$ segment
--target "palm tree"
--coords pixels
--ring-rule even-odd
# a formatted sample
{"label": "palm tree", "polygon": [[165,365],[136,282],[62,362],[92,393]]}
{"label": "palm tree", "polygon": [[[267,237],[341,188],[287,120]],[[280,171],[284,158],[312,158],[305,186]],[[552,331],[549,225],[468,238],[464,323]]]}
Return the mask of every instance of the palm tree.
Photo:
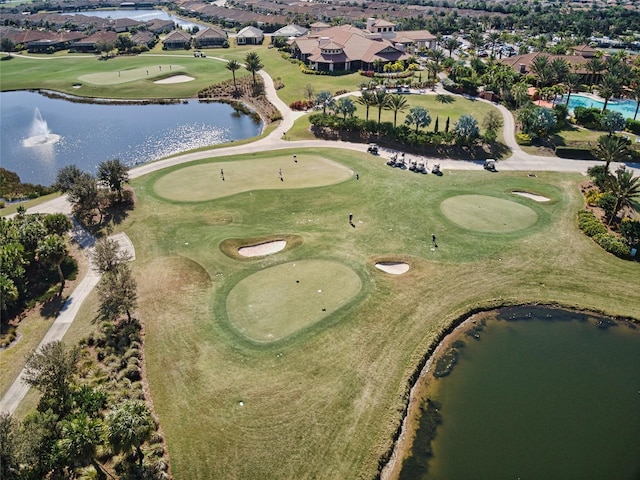
{"label": "palm tree", "polygon": [[554,76],[554,81],[558,83],[564,82],[566,78],[570,71],[569,63],[563,58],[557,58],[550,61],[550,66],[553,72]]}
{"label": "palm tree", "polygon": [[600,160],[605,162],[605,176],[609,176],[609,165],[613,162],[622,162],[628,159],[630,153],[629,146],[629,141],[625,138],[618,136],[613,136],[603,135],[598,140],[598,145],[593,151],[594,156]]}
{"label": "palm tree", "polygon": [[636,101],[636,107],[633,119],[636,120],[640,106],[640,77],[632,87],[630,94]]}
{"label": "palm tree", "polygon": [[613,75],[608,74],[603,77],[601,82],[598,86],[598,92],[600,96],[604,99],[604,104],[602,110],[603,114],[607,107],[609,100],[613,97],[618,97],[622,90],[622,84],[620,78]]}
{"label": "palm tree", "polygon": [[524,82],[518,82],[513,85],[510,90],[512,96],[517,108],[519,108],[523,105],[529,101],[529,97],[528,92],[529,85]]}
{"label": "palm tree", "polygon": [[374,95],[373,100],[374,100],[373,105],[378,108],[378,126],[381,122],[381,114],[382,110],[386,108],[390,98],[390,95],[383,90],[377,90]]}
{"label": "palm tree", "polygon": [[259,56],[254,52],[249,52],[245,57],[245,68],[252,73],[253,78],[253,82],[254,90],[256,87],[256,72],[262,69],[264,65],[263,65]]}
{"label": "palm tree", "polygon": [[609,226],[613,219],[624,206],[632,207],[632,200],[637,197],[640,197],[640,177],[633,177],[631,172],[621,169],[616,172],[616,176],[612,178],[609,185],[612,193],[616,196],[616,202],[614,208],[614,212],[609,221]]}
{"label": "palm tree", "polygon": [[225,67],[232,72],[234,87],[234,91],[237,91],[236,78],[235,72],[242,67],[241,66],[240,64],[237,60],[233,59],[228,61]]}
{"label": "palm tree", "polygon": [[56,266],[60,281],[60,289],[58,295],[61,295],[64,289],[65,281],[61,266],[62,263],[68,255],[68,251],[63,239],[60,235],[54,234],[46,236],[38,245],[36,251],[36,259],[44,265]]}
{"label": "palm tree", "polygon": [[415,106],[410,109],[410,112],[405,119],[405,123],[408,125],[416,125],[416,132],[417,134],[420,127],[427,127],[431,122],[431,118],[428,112],[424,107],[419,106]]}
{"label": "palm tree", "polygon": [[366,107],[366,119],[368,122],[369,112],[369,108],[374,105],[374,95],[371,91],[367,90],[366,90],[361,93],[361,95],[358,99],[358,103]]}
{"label": "palm tree", "polygon": [[397,117],[398,112],[402,112],[406,110],[408,106],[408,102],[407,102],[406,98],[400,95],[391,95],[388,101],[386,108],[394,112],[394,120],[393,125],[395,129],[396,125]]}
{"label": "palm tree", "polygon": [[334,98],[330,91],[320,91],[316,97],[315,102],[316,106],[322,106],[323,114],[326,114],[327,107],[332,107],[334,104]]}
{"label": "palm tree", "polygon": [[451,37],[446,39],[443,46],[449,52],[449,56],[451,59],[453,50],[454,50],[461,46],[461,42],[454,37]]}
{"label": "palm tree", "polygon": [[335,108],[336,113],[342,114],[345,121],[348,116],[352,117],[356,109],[354,102],[350,98],[344,97],[339,99],[338,99],[336,103]]}
{"label": "palm tree", "polygon": [[107,479],[106,474],[96,459],[97,448],[101,443],[100,433],[102,425],[99,419],[91,419],[86,416],[76,416],[69,420],[62,423],[62,435],[57,445],[63,455],[70,461],[72,465],[83,467],[90,464],[94,466],[97,475],[99,479]]}
{"label": "palm tree", "polygon": [[604,69],[604,65],[602,61],[598,58],[594,57],[584,64],[585,69],[591,74],[590,80],[590,84],[595,84],[598,76]]}
{"label": "palm tree", "polygon": [[554,75],[549,59],[549,55],[537,55],[531,63],[531,69],[532,73],[536,76],[538,85],[544,87],[550,85],[553,81]]}
{"label": "palm tree", "polygon": [[491,32],[489,35],[489,41],[490,41],[492,45],[491,56],[495,58],[495,51],[496,43],[499,39],[501,34],[498,32]]}
{"label": "palm tree", "polygon": [[576,91],[579,87],[580,83],[580,78],[577,74],[573,73],[569,73],[566,78],[565,84],[567,95],[566,104],[569,105],[569,102],[572,91]]}
{"label": "palm tree", "polygon": [[144,455],[140,446],[150,438],[155,428],[149,409],[143,402],[131,400],[127,400],[118,406],[116,410],[111,411],[107,416],[106,423],[106,433],[107,439],[115,452],[121,452],[127,454],[135,449],[137,454],[139,467],[142,467]]}

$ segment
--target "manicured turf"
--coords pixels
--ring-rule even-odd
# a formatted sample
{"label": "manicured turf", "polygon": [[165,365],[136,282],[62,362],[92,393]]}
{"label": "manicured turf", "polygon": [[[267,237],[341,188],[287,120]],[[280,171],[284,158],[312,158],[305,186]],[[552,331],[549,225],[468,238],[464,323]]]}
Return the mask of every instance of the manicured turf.
{"label": "manicured turf", "polygon": [[154,65],[150,68],[148,67],[128,68],[123,70],[111,71],[99,73],[94,73],[82,75],[79,78],[81,81],[97,85],[114,85],[151,78],[156,79],[159,77],[163,78],[168,76],[172,76],[178,74],[187,68],[182,65],[178,65],[167,63]]}
{"label": "manicured turf", "polygon": [[360,291],[362,283],[359,277],[352,269],[335,261],[317,260],[305,260],[282,264],[261,270],[245,278],[236,284],[228,295],[226,304],[229,321],[239,333],[257,342],[269,342],[281,340],[332,315],[337,310],[345,305]]}
{"label": "manicured turf", "polygon": [[[401,420],[410,377],[434,340],[455,319],[472,309],[521,302],[558,303],[639,318],[640,308],[636,290],[639,264],[622,261],[606,253],[578,230],[574,219],[583,202],[578,186],[584,176],[539,172],[536,178],[525,173],[446,171],[442,178],[389,169],[380,157],[349,151],[313,149],[258,153],[231,159],[213,158],[214,173],[222,162],[265,161],[306,155],[323,157],[360,173],[360,178],[312,188],[254,190],[200,202],[168,200],[153,192],[163,177],[193,168],[189,165],[155,173],[133,182],[139,202],[122,225],[136,246],[140,301],[139,315],[145,324],[145,357],[150,388],[167,442],[175,478],[316,479],[373,478]],[[313,324],[303,306],[285,318],[272,317],[267,323],[281,338],[257,343],[270,332],[263,328],[242,336],[227,309],[233,301],[235,311],[249,310],[235,289],[290,264],[318,260],[333,262],[356,273],[363,287],[342,307]],[[537,221],[527,228],[508,232],[479,232],[454,224],[439,208],[447,199],[467,195],[486,196],[525,206],[536,213]],[[295,239],[296,245],[272,255],[247,259],[234,254],[238,247],[280,238]],[[405,261],[412,266],[404,275],[389,275],[375,268],[376,261]],[[278,308],[278,295],[263,297],[262,313],[267,316]],[[543,203],[513,196],[512,191],[531,191],[551,199]],[[181,188],[188,191],[197,179],[185,178]],[[431,249],[431,234],[437,235],[438,248]],[[353,212],[355,229],[348,224],[348,214]],[[338,274],[328,278],[339,286]]]}
{"label": "manicured turf", "polygon": [[255,159],[242,161],[212,162],[202,163],[189,167],[175,169],[170,173],[161,177],[154,185],[155,193],[167,199],[179,201],[205,201],[254,190],[306,188],[328,185],[344,181],[352,176],[353,172],[342,165],[315,154],[296,155],[296,161],[293,160],[293,154],[284,156],[277,154],[269,158]]}
{"label": "manicured turf", "polygon": [[512,232],[530,227],[537,221],[537,215],[535,211],[524,205],[511,201],[484,195],[459,195],[445,200],[440,206],[442,211],[446,217],[458,225],[464,228],[481,232]]}

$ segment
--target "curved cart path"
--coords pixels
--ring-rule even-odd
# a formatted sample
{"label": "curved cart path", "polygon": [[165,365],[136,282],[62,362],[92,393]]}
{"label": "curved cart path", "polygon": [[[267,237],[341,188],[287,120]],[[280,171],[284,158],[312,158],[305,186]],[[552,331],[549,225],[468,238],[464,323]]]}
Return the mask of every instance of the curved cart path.
{"label": "curved cart path", "polygon": [[[293,112],[278,96],[272,78],[262,69],[259,73],[263,78],[267,97],[278,109],[282,115],[282,121],[269,135],[249,144],[219,148],[180,155],[134,167],[128,172],[131,179],[171,166],[196,160],[215,157],[292,148],[338,148],[364,152],[367,145],[340,141],[311,140],[293,141],[282,140],[285,133],[290,130],[296,120],[306,114],[302,112]],[[552,157],[530,155],[523,151],[515,140],[515,122],[512,114],[504,106],[492,104],[501,112],[504,121],[503,134],[505,142],[513,152],[511,158],[499,162],[499,170],[510,171],[548,171],[585,173],[588,167],[601,163],[596,161],[571,160]],[[87,274],[70,296],[58,317],[43,339],[39,347],[53,341],[61,340],[73,321],[81,304],[99,280],[99,275],[90,268]],[[13,413],[30,388],[23,383],[24,369],[0,401],[0,412]],[[62,212],[70,215],[71,207],[65,195],[28,209],[26,213],[51,213]],[[483,161],[454,160],[422,157],[424,159],[439,163],[442,170],[483,170]],[[132,245],[124,233],[119,238],[122,248],[133,254]],[[85,232],[81,234],[74,229],[74,235],[80,235],[91,247],[95,240]],[[640,169],[627,167],[636,174],[640,174]],[[435,93],[450,93],[438,88]],[[219,58],[209,57],[213,60],[227,61]],[[382,149],[383,153],[392,154]]]}

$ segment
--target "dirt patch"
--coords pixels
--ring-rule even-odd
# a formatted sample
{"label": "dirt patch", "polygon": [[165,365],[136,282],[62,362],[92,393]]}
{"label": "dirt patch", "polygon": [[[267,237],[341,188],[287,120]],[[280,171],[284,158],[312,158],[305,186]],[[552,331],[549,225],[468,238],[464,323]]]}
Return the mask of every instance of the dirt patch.
{"label": "dirt patch", "polygon": [[271,254],[276,253],[284,249],[286,245],[286,240],[278,240],[276,241],[268,242],[250,246],[238,248],[238,253],[245,257],[249,257],[262,256]]}
{"label": "dirt patch", "polygon": [[375,267],[382,271],[389,274],[398,275],[406,273],[410,268],[409,264],[402,262],[380,262],[375,264]]}
{"label": "dirt patch", "polygon": [[512,191],[511,193],[515,195],[521,196],[539,202],[546,202],[550,201],[550,199],[541,195],[533,194],[528,192],[520,191]]}

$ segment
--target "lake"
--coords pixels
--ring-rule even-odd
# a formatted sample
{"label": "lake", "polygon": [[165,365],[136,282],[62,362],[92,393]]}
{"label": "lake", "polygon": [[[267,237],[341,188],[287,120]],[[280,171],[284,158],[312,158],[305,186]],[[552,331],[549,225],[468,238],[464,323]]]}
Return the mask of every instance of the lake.
{"label": "lake", "polygon": [[453,333],[465,346],[456,349],[458,359],[448,376],[433,378],[433,367],[425,378],[429,383],[427,395],[436,414],[442,421],[435,429],[435,438],[430,444],[432,456],[426,453],[429,435],[426,415],[421,420],[422,428],[418,430],[412,456],[403,465],[400,479],[604,479],[640,479],[640,328],[632,328],[631,324],[574,312],[538,307],[520,307],[499,310],[488,315],[484,327],[477,316],[475,324],[467,322],[462,328],[475,328],[469,333]]}
{"label": "lake", "polygon": [[91,10],[76,12],[81,15],[115,19],[126,18],[139,21],[148,21],[153,19],[168,20],[172,21],[181,28],[186,30],[191,29],[196,26],[200,29],[207,28],[205,24],[185,20],[158,9],[120,9],[116,10]]}
{"label": "lake", "polygon": [[[63,166],[75,164],[81,169],[96,174],[98,163],[116,158],[131,166],[188,150],[253,137],[261,132],[262,124],[248,115],[239,114],[229,105],[221,103],[201,103],[196,100],[168,105],[109,105],[72,102],[60,99],[51,99],[37,92],[0,92],[0,150],[1,166],[18,174],[23,182],[51,185],[54,181],[58,170]],[[60,135],[57,143],[43,142],[34,146],[25,146],[25,140],[40,134],[45,127],[51,135]]]}

